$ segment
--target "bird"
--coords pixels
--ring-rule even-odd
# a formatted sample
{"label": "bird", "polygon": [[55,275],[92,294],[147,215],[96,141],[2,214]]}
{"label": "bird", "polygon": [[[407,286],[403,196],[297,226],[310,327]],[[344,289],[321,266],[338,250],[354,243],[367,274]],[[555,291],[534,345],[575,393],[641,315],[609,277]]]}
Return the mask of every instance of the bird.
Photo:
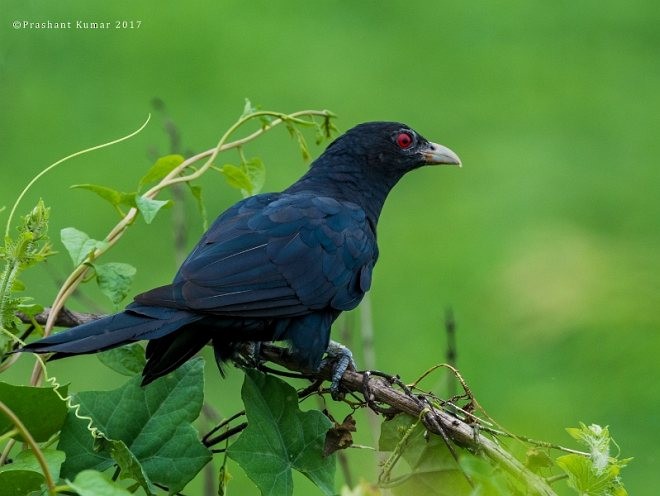
{"label": "bird", "polygon": [[[331,142],[300,179],[282,191],[258,194],[241,200],[219,215],[181,265],[171,283],[139,294],[123,311],[49,336],[28,344],[18,351],[38,353],[55,353],[49,359],[99,352],[146,339],[146,362],[142,374],[142,384],[146,385],[178,368],[208,344],[212,345],[220,371],[224,375],[223,367],[245,343],[285,341],[301,367],[317,371],[330,345],[331,326],[341,312],[355,309],[371,286],[372,272],[379,256],[376,231],[383,205],[390,191],[405,174],[426,165],[462,165],[459,156],[449,148],[429,141],[405,123],[377,121],[358,124]],[[333,370],[332,387],[336,390],[343,373],[353,362],[348,348],[339,347],[341,356]]]}

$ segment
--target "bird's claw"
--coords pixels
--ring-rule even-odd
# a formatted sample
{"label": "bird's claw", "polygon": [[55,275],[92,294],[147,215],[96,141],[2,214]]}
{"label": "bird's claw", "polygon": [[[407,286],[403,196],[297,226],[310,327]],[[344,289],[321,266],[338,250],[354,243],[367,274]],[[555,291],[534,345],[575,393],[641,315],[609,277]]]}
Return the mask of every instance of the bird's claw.
{"label": "bird's claw", "polygon": [[262,362],[260,355],[261,349],[261,342],[256,341],[252,342],[245,342],[240,348],[234,357],[234,363],[238,366],[244,368],[258,368]]}
{"label": "bird's claw", "polygon": [[326,358],[322,361],[321,368],[331,362],[332,364],[331,381],[330,392],[333,399],[336,400],[341,399],[342,395],[340,388],[340,382],[345,372],[350,368],[355,370],[355,364],[352,353],[346,346],[334,341],[330,341],[326,354]]}

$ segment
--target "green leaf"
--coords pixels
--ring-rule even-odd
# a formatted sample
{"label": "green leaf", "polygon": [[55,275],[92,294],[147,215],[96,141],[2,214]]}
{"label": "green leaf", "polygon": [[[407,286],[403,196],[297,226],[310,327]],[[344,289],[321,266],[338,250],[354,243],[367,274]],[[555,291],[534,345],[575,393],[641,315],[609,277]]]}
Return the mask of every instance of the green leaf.
{"label": "green leaf", "polygon": [[95,470],[85,470],[77,474],[74,481],[69,483],[70,487],[76,491],[81,496],[132,496],[132,493],[123,488],[116,483],[108,479],[102,474]]}
{"label": "green leaf", "polygon": [[466,454],[460,457],[460,466],[464,472],[468,475],[474,484],[474,488],[469,494],[472,496],[509,496],[513,494],[521,494],[517,491],[513,490],[513,486],[509,483],[506,473],[495,467],[488,461],[474,454]]}
{"label": "green leaf", "polygon": [[120,468],[120,478],[125,479],[129,478],[138,482],[149,496],[156,492],[156,488],[149,479],[144,470],[141,464],[132,452],[128,448],[124,442],[111,440],[112,441],[106,441],[109,445],[109,450],[112,457]]}
{"label": "green leaf", "polygon": [[261,191],[265,182],[265,177],[266,173],[265,166],[261,159],[254,157],[243,164],[242,165],[243,170],[249,180],[251,187],[242,194],[245,196],[249,196],[257,194]]}
{"label": "green leaf", "polygon": [[92,184],[77,184],[71,186],[72,189],[84,189],[93,192],[103,199],[109,202],[113,207],[117,208],[121,205],[133,206],[135,203],[135,193],[124,193],[108,187]]}
{"label": "green leaf", "polygon": [[247,191],[251,190],[252,186],[249,178],[246,172],[239,167],[231,164],[226,164],[220,169],[229,185],[234,188]]}
{"label": "green leaf", "polygon": [[536,448],[531,448],[527,450],[526,455],[525,466],[535,473],[540,473],[544,469],[550,469],[553,465],[553,461],[550,457],[546,451]]}
{"label": "green leaf", "polygon": [[334,494],[335,456],[322,457],[326,433],[332,424],[329,419],[320,412],[315,410],[304,412],[300,411],[296,391],[280,379],[252,370],[247,370],[242,390],[242,395],[248,421],[248,426],[234,443],[228,449],[227,455],[237,462],[265,495],[293,495],[292,469],[299,471],[315,483],[325,495]]}
{"label": "green leaf", "polygon": [[256,194],[262,189],[265,182],[265,167],[261,159],[254,157],[238,166],[230,164],[225,164],[220,170],[223,174],[227,182],[230,186],[240,190],[244,198]]}
{"label": "green leaf", "polygon": [[602,493],[612,479],[606,472],[599,476],[594,472],[591,461],[587,457],[575,454],[568,455],[557,457],[557,463],[567,474],[569,478],[568,481],[569,485],[575,489],[581,494],[596,495]]}
{"label": "green leaf", "polygon": [[33,316],[38,314],[45,310],[43,306],[36,303],[27,303],[34,299],[30,297],[25,297],[27,298],[21,300],[23,301],[17,305],[17,309],[24,314],[29,316]]}
{"label": "green leaf", "polygon": [[[74,400],[80,404],[80,413],[92,417],[94,425],[98,428],[111,440],[123,441],[139,462],[150,480],[167,486],[171,492],[179,491],[196,475],[211,458],[210,453],[201,443],[197,432],[191,424],[199,415],[203,400],[203,359],[197,358],[186,363],[172,373],[155,381],[144,388],[140,386],[140,377],[132,378],[120,388],[109,391],[92,391],[77,393]],[[58,448],[68,453],[61,471],[66,478],[86,469],[105,470],[113,464],[109,445],[104,442],[100,451],[95,450],[94,440],[87,429],[87,422],[77,418],[73,413],[69,413],[62,431]]]}
{"label": "green leaf", "polygon": [[287,128],[291,136],[296,139],[302,155],[303,160],[306,161],[310,159],[311,157],[306,140],[302,132],[296,127],[291,123],[287,123]]}
{"label": "green leaf", "polygon": [[129,264],[112,262],[103,264],[94,264],[97,282],[100,289],[112,302],[114,305],[118,305],[127,295],[130,289],[137,269]]}
{"label": "green leaf", "polygon": [[123,346],[102,352],[97,355],[98,359],[105,365],[120,374],[131,377],[141,373],[146,363],[144,347],[137,343]]}
{"label": "green leaf", "polygon": [[138,190],[140,190],[147,184],[159,181],[169,174],[173,170],[177,167],[184,161],[184,157],[177,154],[168,155],[158,158],[154,164],[139,181]]}
{"label": "green leaf", "polygon": [[[29,470],[43,474],[42,468],[33,452],[27,449],[20,452],[13,458],[11,463],[0,467],[0,472],[18,470]],[[41,449],[42,453],[53,479],[55,480],[59,479],[60,468],[65,459],[65,453],[54,449]]]}
{"label": "green leaf", "polygon": [[208,230],[208,217],[206,208],[203,199],[202,194],[202,190],[201,186],[193,186],[190,182],[186,182],[194,198],[195,198],[198,209],[202,218],[203,229],[204,231]]}
{"label": "green leaf", "polygon": [[[23,496],[31,491],[39,490],[45,480],[41,466],[34,454],[31,450],[25,450],[20,452],[13,458],[12,463],[4,465],[0,467],[0,486],[3,490],[2,495],[16,495]],[[65,454],[60,451],[49,449],[43,449],[42,452],[50,473],[55,481],[59,479],[60,468],[65,458]]]}
{"label": "green leaf", "polygon": [[71,227],[61,229],[61,240],[68,252],[73,262],[74,266],[80,265],[88,256],[91,253],[97,249],[103,249],[108,246],[108,242],[92,239],[85,233],[72,227]]}
{"label": "green leaf", "polygon": [[167,205],[171,204],[171,201],[167,200],[157,200],[138,195],[135,199],[137,207],[144,219],[147,224],[151,223],[161,208],[165,207]]}
{"label": "green leaf", "polygon": [[30,470],[7,470],[0,473],[0,486],[3,496],[25,496],[39,490],[44,481],[44,477],[41,473]]}
{"label": "green leaf", "polygon": [[[394,495],[422,494],[433,496],[459,496],[471,494],[471,487],[441,437],[432,435],[427,441],[424,434],[425,430],[421,422],[410,416],[401,413],[393,419],[382,423],[378,449],[382,451],[392,451],[398,453],[408,465],[408,468],[389,466],[390,472],[384,474],[384,481],[392,483],[395,479],[398,483],[391,489]],[[397,474],[393,474],[394,468],[398,468]]]}
{"label": "green leaf", "polygon": [[[66,404],[58,397],[53,388],[45,387],[18,386],[0,382],[0,398],[7,406],[22,422],[37,442],[45,442],[55,433],[59,431],[64,422],[67,412]],[[0,436],[15,427],[5,415],[0,415]],[[67,389],[65,385],[58,390],[65,397]],[[14,439],[23,439],[18,433]]]}
{"label": "green leaf", "polygon": [[243,111],[240,117],[241,119],[257,111],[259,109],[258,108],[254,106],[248,98],[245,98],[245,102],[244,106]]}

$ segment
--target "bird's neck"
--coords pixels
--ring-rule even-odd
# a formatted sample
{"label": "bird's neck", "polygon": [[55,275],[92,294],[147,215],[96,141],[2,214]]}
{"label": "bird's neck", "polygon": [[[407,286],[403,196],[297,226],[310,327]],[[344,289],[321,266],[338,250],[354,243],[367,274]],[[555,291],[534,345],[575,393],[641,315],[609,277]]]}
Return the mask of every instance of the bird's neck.
{"label": "bird's neck", "polygon": [[373,226],[377,224],[381,211],[387,196],[400,177],[384,177],[375,173],[365,173],[364,169],[343,161],[331,161],[324,163],[321,158],[315,162],[307,173],[285,191],[286,193],[309,192],[322,196],[328,196],[341,201],[349,201],[362,207]]}

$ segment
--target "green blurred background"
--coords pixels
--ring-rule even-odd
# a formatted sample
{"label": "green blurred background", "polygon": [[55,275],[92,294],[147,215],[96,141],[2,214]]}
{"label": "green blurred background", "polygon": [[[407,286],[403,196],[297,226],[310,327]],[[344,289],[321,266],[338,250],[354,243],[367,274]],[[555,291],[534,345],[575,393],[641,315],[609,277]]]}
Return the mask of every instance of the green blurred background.
{"label": "green blurred background", "polygon": [[[660,166],[660,3],[652,1],[465,2],[461,1],[377,2],[157,1],[97,3],[4,0],[0,17],[0,147],[2,154],[0,204],[9,207],[24,184],[46,165],[74,151],[126,134],[146,119],[153,97],[162,99],[181,132],[186,150],[209,149],[241,112],[245,96],[268,109],[287,111],[325,107],[337,113],[340,131],[366,120],[401,120],[460,154],[465,168],[422,169],[405,178],[389,198],[379,225],[381,258],[375,272],[372,296],[377,367],[412,380],[428,367],[445,360],[444,310],[452,307],[458,326],[458,365],[482,406],[510,431],[570,445],[564,428],[580,421],[609,425],[624,454],[636,459],[622,474],[631,494],[652,494],[660,484],[658,472],[660,339]],[[169,152],[162,117],[157,114],[147,129],[130,141],[69,162],[39,182],[20,207],[23,214],[41,196],[52,209],[51,233],[59,251],[59,229],[72,225],[99,239],[115,224],[115,212],[91,193],[67,188],[74,183],[98,183],[129,191],[150,164],[153,152]],[[167,212],[147,227],[141,220],[106,259],[138,266],[135,293],[168,282],[176,269],[171,217]],[[288,133],[280,128],[247,148],[248,155],[258,155],[267,163],[267,190],[281,190],[307,168]],[[52,371],[73,390],[115,387],[124,381],[90,356],[53,365]],[[63,253],[25,276],[31,294],[47,305],[71,266]],[[233,370],[225,383],[218,379],[214,364],[207,363],[207,395],[222,416],[239,410],[240,373]],[[140,29],[70,30],[13,29],[12,21],[141,21]],[[214,216],[239,198],[218,174],[203,178],[208,212]],[[371,453],[349,452],[355,473],[374,481],[375,467]],[[2,379],[26,383],[30,361],[24,358]],[[234,465],[232,486],[237,494],[257,494]],[[189,244],[201,234],[201,223],[190,203]],[[83,291],[106,311],[112,310],[91,286]],[[359,441],[373,445],[364,421]],[[308,482],[298,479],[297,494],[310,490]],[[440,374],[426,385],[443,390]],[[92,308],[79,299],[70,306],[85,311]]]}

